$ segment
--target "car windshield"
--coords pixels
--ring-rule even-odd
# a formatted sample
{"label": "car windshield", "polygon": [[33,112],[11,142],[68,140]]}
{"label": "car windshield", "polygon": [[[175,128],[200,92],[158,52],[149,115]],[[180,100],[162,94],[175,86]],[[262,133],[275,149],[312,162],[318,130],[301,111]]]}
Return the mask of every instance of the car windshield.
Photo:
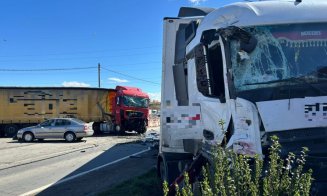
{"label": "car windshield", "polygon": [[138,107],[147,108],[149,104],[149,99],[147,98],[138,97],[128,96],[123,96],[123,103],[125,106],[134,107]]}
{"label": "car windshield", "polygon": [[244,29],[257,39],[257,44],[255,50],[249,53],[245,52],[240,49],[240,41],[234,40],[230,41],[231,51],[232,72],[236,92],[255,89],[259,88],[281,86],[286,84],[289,85],[294,85],[301,82],[308,83],[314,83],[326,81],[327,75],[327,27],[325,23],[316,23],[314,24],[301,24],[279,25],[268,26],[250,27]]}

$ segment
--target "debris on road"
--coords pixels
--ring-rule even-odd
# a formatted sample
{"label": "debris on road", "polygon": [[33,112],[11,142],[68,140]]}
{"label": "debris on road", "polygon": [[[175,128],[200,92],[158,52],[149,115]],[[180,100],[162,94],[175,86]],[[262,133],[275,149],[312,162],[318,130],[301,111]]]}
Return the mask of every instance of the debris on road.
{"label": "debris on road", "polygon": [[144,136],[142,140],[144,144],[150,144],[150,147],[157,148],[158,148],[159,144],[159,136],[160,134],[154,130],[150,130],[152,131],[147,132]]}

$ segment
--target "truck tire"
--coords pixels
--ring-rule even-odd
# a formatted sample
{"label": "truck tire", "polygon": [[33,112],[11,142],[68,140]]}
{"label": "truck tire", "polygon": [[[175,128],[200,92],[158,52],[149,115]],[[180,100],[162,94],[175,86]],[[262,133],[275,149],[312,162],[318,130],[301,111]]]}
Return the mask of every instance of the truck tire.
{"label": "truck tire", "polygon": [[94,131],[94,135],[97,135],[101,133],[100,128],[100,123],[99,122],[95,122],[92,124],[92,128]]}
{"label": "truck tire", "polygon": [[115,125],[115,130],[118,134],[119,135],[124,135],[125,133],[125,129],[123,125]]}
{"label": "truck tire", "polygon": [[[182,168],[181,168],[185,163],[190,161],[191,160],[187,158],[190,156],[180,155],[183,153],[169,153],[172,154],[167,156],[163,155],[162,155],[158,157],[157,168],[157,173],[161,179],[163,181],[167,181],[168,185],[169,185],[173,182],[174,182],[177,177],[180,176],[181,172],[183,171],[179,171],[184,169]],[[182,163],[181,165],[179,164]],[[176,156],[177,154],[177,158]]]}
{"label": "truck tire", "polygon": [[139,134],[144,134],[147,130],[146,124],[145,121],[141,128],[137,131]]}
{"label": "truck tire", "polygon": [[10,125],[6,125],[5,128],[5,136],[10,137],[12,137],[16,135],[18,130],[18,126],[17,126],[14,124],[8,124]]}
{"label": "truck tire", "polygon": [[201,196],[202,194],[202,189],[200,181],[199,182],[196,178],[196,180],[193,184],[192,182],[192,191],[194,196]]}
{"label": "truck tire", "polygon": [[34,136],[33,133],[29,132],[27,132],[23,134],[23,138],[22,136],[24,142],[32,142],[34,140]]}
{"label": "truck tire", "polygon": [[74,142],[76,138],[76,135],[72,132],[69,132],[65,133],[64,137],[67,142]]}

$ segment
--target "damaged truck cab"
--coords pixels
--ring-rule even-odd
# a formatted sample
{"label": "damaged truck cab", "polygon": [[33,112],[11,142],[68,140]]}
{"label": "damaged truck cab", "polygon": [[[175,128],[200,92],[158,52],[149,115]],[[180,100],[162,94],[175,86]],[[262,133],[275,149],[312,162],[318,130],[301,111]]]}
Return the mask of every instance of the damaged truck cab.
{"label": "damaged truck cab", "polygon": [[116,86],[117,93],[116,98],[116,103],[114,108],[116,116],[115,120],[115,127],[116,131],[124,132],[125,131],[132,131],[134,130],[139,133],[145,133],[147,129],[148,124],[149,108],[149,98],[148,94],[144,92],[139,88],[122,86]]}
{"label": "damaged truck cab", "polygon": [[252,155],[257,154],[264,156],[269,145],[269,139],[271,135],[278,135],[283,148],[282,155],[290,151],[297,153],[305,146],[310,149],[310,157],[327,157],[327,151],[325,147],[327,143],[327,22],[325,11],[327,7],[327,2],[310,0],[302,2],[277,1],[239,2],[216,9],[206,8],[181,8],[178,17],[164,18],[163,58],[161,116],[161,129],[158,162],[158,172],[163,179],[173,182],[185,169],[197,155],[207,151],[211,146],[222,145],[233,150],[238,153]]}

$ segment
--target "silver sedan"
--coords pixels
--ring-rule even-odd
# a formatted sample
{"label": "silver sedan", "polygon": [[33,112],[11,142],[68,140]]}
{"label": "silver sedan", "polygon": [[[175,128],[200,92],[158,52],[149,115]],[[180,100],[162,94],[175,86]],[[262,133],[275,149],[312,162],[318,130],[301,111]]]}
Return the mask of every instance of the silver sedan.
{"label": "silver sedan", "polygon": [[92,136],[94,132],[90,126],[86,123],[78,119],[72,118],[54,118],[45,121],[38,125],[21,129],[17,132],[17,136],[18,140],[22,140],[26,142],[31,142],[35,139],[56,138],[64,138],[68,142],[72,142],[77,140],[81,140],[83,137]]}

